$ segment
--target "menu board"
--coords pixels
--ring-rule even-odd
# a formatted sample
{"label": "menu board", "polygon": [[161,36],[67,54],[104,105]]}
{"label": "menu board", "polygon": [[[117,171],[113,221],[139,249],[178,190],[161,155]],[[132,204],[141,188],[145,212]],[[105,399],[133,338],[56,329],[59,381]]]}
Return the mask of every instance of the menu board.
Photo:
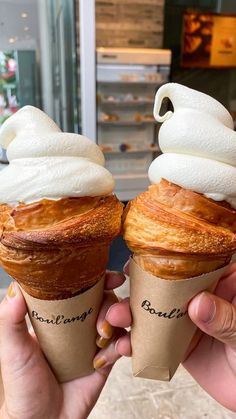
{"label": "menu board", "polygon": [[183,67],[207,68],[212,67],[236,67],[236,16],[210,14],[194,13],[184,13],[183,20],[182,46],[181,63]]}

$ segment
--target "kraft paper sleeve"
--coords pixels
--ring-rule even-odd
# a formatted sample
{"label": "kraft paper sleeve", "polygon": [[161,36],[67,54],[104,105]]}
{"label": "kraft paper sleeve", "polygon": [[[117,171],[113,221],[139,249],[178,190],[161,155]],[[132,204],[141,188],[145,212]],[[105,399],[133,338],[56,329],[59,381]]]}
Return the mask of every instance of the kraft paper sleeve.
{"label": "kraft paper sleeve", "polygon": [[134,376],[139,377],[165,381],[169,381],[173,376],[178,366],[182,360],[192,338],[197,328],[190,319],[187,313],[187,306],[191,299],[198,293],[204,290],[214,291],[219,279],[226,267],[222,268],[210,273],[188,279],[178,280],[165,280],[142,270],[131,257],[130,266],[130,302],[133,320],[131,331],[132,359],[132,367]]}
{"label": "kraft paper sleeve", "polygon": [[48,362],[54,373],[60,382],[64,382],[90,374],[94,371],[93,366],[93,359],[97,351],[96,340],[97,333],[96,328],[96,322],[103,296],[104,282],[104,277],[90,289],[74,297],[63,300],[52,300],[54,301],[36,299],[28,294],[22,289],[23,294],[27,305],[30,319],[42,350]]}

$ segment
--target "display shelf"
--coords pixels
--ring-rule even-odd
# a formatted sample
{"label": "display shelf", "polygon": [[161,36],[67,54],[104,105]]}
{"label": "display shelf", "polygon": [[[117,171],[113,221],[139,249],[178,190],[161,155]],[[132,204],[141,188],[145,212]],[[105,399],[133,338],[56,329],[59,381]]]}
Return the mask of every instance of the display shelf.
{"label": "display shelf", "polygon": [[101,149],[104,154],[118,154],[123,153],[121,154],[130,153],[136,153],[153,152],[159,152],[161,151],[159,147],[157,146],[147,148],[139,149],[136,148],[124,150],[124,151],[118,149],[110,150],[106,150],[105,148],[106,146],[103,148],[100,146]]}
{"label": "display shelf", "polygon": [[158,125],[152,114],[156,90],[169,80],[171,57],[171,51],[157,50],[152,52],[148,49],[121,49],[115,50],[106,48],[99,52],[97,62],[97,142],[106,158],[105,167],[113,174],[115,181],[115,193],[121,200],[128,201],[147,189],[150,183],[147,173],[154,158],[161,153],[157,139],[158,131]]}
{"label": "display shelf", "polygon": [[114,174],[113,177],[116,180],[124,180],[129,179],[133,181],[135,181],[139,179],[148,179],[148,174],[146,173],[127,173],[123,174]]}
{"label": "display shelf", "polygon": [[115,187],[115,193],[118,198],[122,201],[127,201],[134,198],[139,194],[144,191],[147,190],[150,183],[147,173],[147,171],[143,172],[137,173],[136,174],[128,172],[127,174],[113,174],[115,181],[116,186]]}
{"label": "display shelf", "polygon": [[153,120],[147,120],[137,121],[133,120],[127,121],[122,120],[112,121],[107,120],[109,121],[98,120],[98,124],[103,125],[119,125],[124,126],[135,125],[152,124],[156,124],[156,122],[153,118]]}
{"label": "display shelf", "polygon": [[114,105],[119,107],[134,106],[154,105],[154,101],[152,100],[131,100],[127,101],[123,100],[102,100],[98,102],[98,105],[105,105],[103,106],[110,105]]}
{"label": "display shelf", "polygon": [[97,80],[97,83],[100,85],[115,85],[119,84],[140,85],[156,85],[154,86],[159,87],[166,82],[155,81],[137,80],[133,81],[129,80]]}

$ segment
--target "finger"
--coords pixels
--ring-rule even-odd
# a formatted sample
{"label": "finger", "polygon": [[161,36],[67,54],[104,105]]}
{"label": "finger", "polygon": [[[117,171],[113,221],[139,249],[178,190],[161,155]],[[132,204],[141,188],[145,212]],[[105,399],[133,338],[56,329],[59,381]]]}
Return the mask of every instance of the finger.
{"label": "finger", "polygon": [[231,264],[227,271],[227,275],[223,276],[220,280],[215,291],[215,294],[226,300],[231,302],[234,297],[236,294],[236,264]]}
{"label": "finger", "polygon": [[32,359],[34,358],[35,348],[35,340],[29,335],[25,317],[27,310],[25,301],[18,285],[14,282],[9,287],[6,296],[0,305],[0,352],[2,377],[6,393],[10,399],[15,388],[19,388],[19,380],[23,370],[25,375],[28,370],[32,370]]}
{"label": "finger", "polygon": [[126,334],[111,342],[107,348],[103,349],[100,350],[94,359],[94,367],[97,371],[98,370],[105,368],[113,364],[122,356],[130,356],[131,352],[130,338],[128,333],[126,333]]}
{"label": "finger", "polygon": [[230,263],[229,265],[224,272],[221,278],[223,278],[230,275],[235,272],[236,272],[236,263],[234,262]]}
{"label": "finger", "polygon": [[120,272],[114,271],[107,271],[105,277],[105,284],[104,286],[106,290],[111,290],[119,287],[124,283],[126,279],[124,274]]}
{"label": "finger", "polygon": [[118,299],[114,293],[115,292],[109,291],[104,292],[104,297],[103,304],[99,313],[97,321],[97,329],[98,333],[102,338],[107,339],[111,339],[113,334],[113,328],[109,323],[106,318],[105,318],[108,311],[111,306],[118,301]]}
{"label": "finger", "polygon": [[100,350],[94,359],[94,363],[95,372],[88,376],[74,380],[70,382],[63,384],[64,389],[70,396],[75,395],[76,399],[75,403],[79,403],[77,401],[78,393],[84,395],[85,400],[89,400],[90,410],[94,406],[98,398],[110,372],[114,364],[122,355],[129,356],[130,354],[130,339],[128,334],[126,334],[114,341],[105,349]]}
{"label": "finger", "polygon": [[22,360],[21,355],[24,357],[25,350],[27,352],[27,347],[29,340],[29,336],[27,327],[25,317],[27,310],[25,302],[20,290],[20,289],[16,283],[11,283],[8,289],[7,294],[5,298],[0,305],[0,352],[2,360],[9,359],[11,365],[14,358],[13,354],[15,353],[17,348],[18,355],[21,354],[17,358]]}
{"label": "finger", "polygon": [[38,339],[32,326],[31,325],[29,329],[28,327],[28,332],[31,337],[37,342],[38,342]]}
{"label": "finger", "polygon": [[[42,411],[41,400],[51,400],[48,394],[49,389],[55,388],[56,380],[36,341],[29,333],[25,319],[26,311],[26,306],[25,301],[19,287],[16,283],[12,283],[8,290],[7,295],[0,305],[0,352],[2,379],[4,388],[5,398],[5,408],[7,412],[6,417],[12,418],[27,417],[26,411],[32,417],[40,417],[35,412]],[[39,383],[46,384],[40,386]],[[47,411],[47,405],[44,410]],[[41,417],[47,417],[43,414]]]}
{"label": "finger", "polygon": [[110,307],[106,315],[106,319],[111,325],[116,327],[125,328],[130,326],[132,322],[132,318],[131,313],[129,302],[129,298],[127,298],[122,301],[117,303],[116,303]]}
{"label": "finger", "polygon": [[[88,376],[77,379],[66,383],[62,385],[71,396],[72,392],[77,397],[78,392],[74,391],[76,387],[80,393],[84,394],[85,399],[89,401],[90,409],[94,405],[99,396],[101,391],[112,368],[114,364],[122,355],[122,351],[128,354],[129,352],[129,347],[125,341],[126,337],[122,335],[123,342],[120,337],[117,339],[112,341],[106,349],[101,349],[96,355],[93,361],[93,364],[95,371],[94,373]],[[119,350],[118,352],[116,348],[117,342],[120,342]]]}
{"label": "finger", "polygon": [[123,268],[123,271],[125,275],[129,276],[129,265],[130,261],[128,260],[125,264]]}
{"label": "finger", "polygon": [[128,332],[123,336],[122,336],[117,340],[115,350],[122,356],[127,356],[127,357],[131,356],[131,348],[130,333]]}
{"label": "finger", "polygon": [[188,347],[183,359],[184,359],[185,362],[187,359],[191,354],[197,346],[203,334],[202,329],[201,331],[198,327]]}
{"label": "finger", "polygon": [[203,292],[197,296],[191,301],[189,305],[188,310],[189,315],[192,320],[202,331],[211,336],[226,344],[233,349],[236,349],[236,308],[230,303],[214,295],[207,292]]}
{"label": "finger", "polygon": [[99,370],[113,364],[119,359],[121,355],[117,352],[115,348],[116,342],[114,341],[110,343],[110,345],[105,349],[101,349],[94,359],[93,365],[95,370]]}

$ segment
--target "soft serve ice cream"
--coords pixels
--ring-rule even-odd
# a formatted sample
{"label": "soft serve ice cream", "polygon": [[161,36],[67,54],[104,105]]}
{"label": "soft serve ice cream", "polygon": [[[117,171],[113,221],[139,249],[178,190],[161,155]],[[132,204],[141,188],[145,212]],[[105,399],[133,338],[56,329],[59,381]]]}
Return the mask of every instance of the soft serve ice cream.
{"label": "soft serve ice cream", "polygon": [[[163,178],[184,188],[203,194],[207,197],[217,201],[225,200],[234,208],[236,208],[236,134],[234,130],[232,117],[222,104],[209,96],[176,83],[169,83],[162,86],[156,93],[154,108],[154,117],[159,122],[163,122],[159,132],[159,144],[163,154],[157,157],[152,163],[149,169],[149,178],[152,183],[156,184]],[[168,111],[161,117],[160,110],[164,98],[169,98],[175,111]]]}
{"label": "soft serve ice cream", "polygon": [[30,203],[43,199],[55,200],[67,197],[99,196],[111,194],[114,186],[114,181],[111,174],[104,167],[104,157],[98,146],[86,137],[81,135],[61,132],[58,126],[44,113],[38,109],[31,106],[25,106],[7,120],[0,129],[0,146],[6,149],[9,162],[8,167],[0,172],[0,203],[14,204],[19,202]]}

